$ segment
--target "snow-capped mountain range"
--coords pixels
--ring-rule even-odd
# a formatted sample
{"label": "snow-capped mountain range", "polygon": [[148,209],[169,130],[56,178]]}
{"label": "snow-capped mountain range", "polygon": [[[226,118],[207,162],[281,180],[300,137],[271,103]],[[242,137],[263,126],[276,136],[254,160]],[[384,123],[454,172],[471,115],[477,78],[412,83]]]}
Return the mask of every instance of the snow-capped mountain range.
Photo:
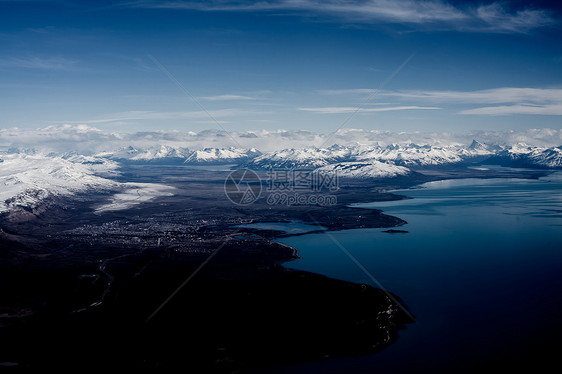
{"label": "snow-capped mountain range", "polygon": [[335,145],[327,148],[320,148],[310,147],[299,149],[292,148],[273,152],[269,152],[261,155],[248,162],[247,166],[254,168],[306,168],[313,169],[340,162],[349,161],[353,159],[352,148]]}
{"label": "snow-capped mountain range", "polygon": [[556,147],[534,146],[522,143],[505,146],[474,141],[469,145],[463,145],[455,142],[449,145],[402,143],[363,145],[359,144],[290,148],[261,153],[258,149],[237,147],[190,149],[186,146],[177,145],[121,146],[115,149],[86,154],[75,151],[62,153],[37,151],[33,148],[7,147],[0,151],[0,213],[8,211],[18,206],[30,206],[51,196],[65,196],[88,191],[111,191],[115,194],[109,203],[98,207],[99,211],[122,209],[157,196],[173,194],[173,187],[150,184],[134,184],[117,182],[113,176],[117,175],[120,165],[130,163],[164,163],[202,165],[220,164],[225,165],[235,165],[252,169],[288,168],[313,169],[336,171],[340,177],[359,178],[390,178],[407,175],[419,168],[470,163],[498,164],[504,166],[562,169],[562,146]]}
{"label": "snow-capped mountain range", "polygon": [[97,153],[95,156],[120,162],[141,163],[167,163],[206,164],[242,164],[262,154],[256,148],[246,149],[233,147],[225,148],[207,148],[196,150],[190,150],[186,147],[176,147],[168,145],[159,145],[146,148],[140,148],[132,146],[122,147],[114,151],[105,151]]}
{"label": "snow-capped mountain range", "polygon": [[319,148],[289,149],[273,152],[264,153],[247,164],[248,167],[261,168],[278,168],[282,167],[315,168],[346,162],[358,162],[367,163],[376,161],[398,166],[411,168],[481,162],[488,164],[496,163],[505,166],[522,166],[534,168],[562,168],[562,147],[541,147],[518,144],[511,146],[503,147],[496,145],[487,145],[474,140],[470,146],[464,146],[456,144],[448,146],[418,145],[413,143],[407,144],[392,144],[385,146],[363,146],[359,145],[345,146],[336,145],[326,148]]}
{"label": "snow-capped mountain range", "polygon": [[110,201],[96,208],[99,212],[126,208],[161,195],[170,194],[173,188],[168,186],[148,183],[123,183],[110,179],[118,174],[119,163],[100,157],[80,155],[74,153],[59,155],[15,152],[0,154],[0,213],[4,213],[19,207],[32,207],[52,197],[71,196],[79,193],[94,192],[106,192],[114,194]]}
{"label": "snow-capped mountain range", "polygon": [[106,151],[96,154],[97,157],[115,160],[146,161],[166,159],[171,160],[178,159],[183,162],[189,155],[190,153],[187,148],[179,147],[178,148],[165,145],[161,145],[144,149],[139,149],[130,145],[130,146],[119,148],[114,151]]}
{"label": "snow-capped mountain range", "polygon": [[102,189],[117,188],[117,183],[102,177],[98,174],[106,174],[115,170],[119,166],[112,161],[84,156],[72,155],[66,157],[56,156],[52,157],[44,155],[15,153],[2,155],[0,166],[0,212],[5,212],[17,206],[29,206],[51,196],[69,195],[91,189]]}
{"label": "snow-capped mountain range", "polygon": [[[470,145],[452,144],[447,146],[414,143],[381,145],[334,145],[322,148],[314,147],[291,148],[262,153],[256,148],[245,149],[237,147],[221,148],[207,148],[191,150],[186,147],[178,147],[163,145],[144,148],[129,146],[120,148],[114,151],[105,151],[94,154],[95,158],[110,160],[121,163],[168,163],[201,165],[218,164],[243,165],[250,168],[260,169],[279,168],[305,168],[312,169],[343,162],[365,162],[377,161],[410,168],[457,164],[468,162],[496,163],[505,166],[520,166],[542,168],[557,168],[562,167],[561,147],[546,147],[532,146],[520,143],[509,146],[501,146],[493,144],[486,144],[473,140]],[[20,152],[27,153],[32,151],[26,150]]]}
{"label": "snow-capped mountain range", "polygon": [[215,164],[219,163],[226,164],[240,164],[251,160],[263,154],[255,148],[245,149],[231,147],[229,148],[206,148],[190,152],[189,156],[184,161],[184,163],[191,164]]}
{"label": "snow-capped mountain range", "polygon": [[350,178],[393,178],[398,176],[402,176],[410,174],[410,169],[392,164],[378,161],[359,162],[342,162],[321,167],[317,169],[318,171],[329,172],[336,172],[339,177],[344,176]]}
{"label": "snow-capped mountain range", "polygon": [[500,150],[489,157],[485,162],[488,164],[498,164],[503,166],[522,167],[562,168],[562,146],[546,148],[544,147],[535,147],[520,143],[511,146]]}

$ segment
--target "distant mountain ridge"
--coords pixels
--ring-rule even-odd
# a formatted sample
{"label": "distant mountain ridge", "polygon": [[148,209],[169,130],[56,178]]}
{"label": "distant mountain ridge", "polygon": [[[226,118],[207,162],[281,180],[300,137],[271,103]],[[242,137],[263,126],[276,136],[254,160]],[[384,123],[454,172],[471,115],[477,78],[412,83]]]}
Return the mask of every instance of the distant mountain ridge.
{"label": "distant mountain ridge", "polygon": [[262,154],[256,148],[246,149],[233,147],[225,148],[206,148],[199,150],[191,150],[186,147],[175,147],[167,145],[158,145],[145,148],[130,146],[123,147],[113,151],[106,151],[98,153],[94,156],[126,163],[155,163],[218,164],[233,164],[246,162]]}
{"label": "distant mountain ridge", "polygon": [[[310,146],[306,147],[284,149],[262,153],[259,149],[238,147],[190,149],[186,147],[167,145],[157,145],[142,147],[131,145],[90,155],[81,155],[75,151],[61,154],[49,153],[51,157],[58,156],[68,159],[83,157],[93,157],[99,161],[105,159],[122,163],[176,163],[197,165],[230,164],[259,169],[280,168],[307,168],[312,169],[344,162],[364,162],[377,161],[410,168],[466,163],[482,162],[488,164],[496,163],[505,166],[519,166],[543,168],[562,168],[562,146],[554,147],[542,147],[519,143],[507,146],[483,143],[474,139],[469,146],[459,144],[439,145],[408,143],[394,143],[386,145],[342,145],[336,144],[323,148]],[[0,153],[0,160],[3,154],[37,155],[42,153],[32,148],[12,148]]]}
{"label": "distant mountain ridge", "polygon": [[[191,150],[186,147],[159,145],[144,147],[128,146],[91,155],[85,155],[73,151],[60,154],[52,152],[45,154],[32,148],[8,148],[0,153],[0,213],[9,211],[15,207],[31,206],[51,197],[71,195],[91,190],[100,191],[119,191],[117,200],[103,209],[110,210],[117,206],[130,206],[133,200],[143,201],[162,194],[170,194],[170,186],[130,184],[117,182],[112,176],[118,175],[120,164],[145,164],[230,165],[255,169],[283,168],[334,171],[341,177],[352,178],[392,178],[409,175],[419,168],[469,164],[493,164],[512,167],[562,169],[562,147],[540,147],[519,143],[508,146],[490,145],[475,140],[468,146],[454,144],[442,146],[430,145],[420,145],[413,143],[381,145],[334,145],[324,148],[313,147],[293,148],[264,153],[254,148],[207,148]],[[135,194],[127,193],[134,190]]]}
{"label": "distant mountain ridge", "polygon": [[201,150],[192,151],[183,162],[187,164],[240,164],[248,161],[260,156],[262,153],[255,148],[245,149],[233,147],[228,148],[205,148]]}
{"label": "distant mountain ridge", "polygon": [[[342,164],[338,169],[343,173],[351,170],[349,166],[344,167],[342,163],[357,163],[351,174],[355,176],[371,174],[376,175],[374,166],[383,163],[413,169],[427,167],[481,163],[517,167],[562,169],[562,152],[560,147],[539,147],[519,143],[509,146],[502,146],[495,144],[487,144],[474,139],[469,146],[459,144],[443,145],[435,145],[410,143],[382,145],[334,145],[324,148],[312,147],[290,148],[263,153],[255,148],[244,149],[235,147],[223,148],[207,148],[192,150],[185,147],[155,146],[142,149],[131,146],[119,149],[113,152],[100,152],[95,156],[125,163],[164,163],[198,165],[235,165],[255,169],[286,168],[313,169]],[[366,168],[363,173],[354,169],[360,165]]]}
{"label": "distant mountain ridge", "polygon": [[490,147],[483,144],[473,142],[470,147],[466,147],[458,145],[444,146],[418,145],[413,143],[407,144],[392,144],[385,146],[376,145],[372,146],[353,145],[349,146],[336,145],[326,148],[311,147],[299,149],[288,149],[265,153],[249,162],[246,166],[257,168],[279,168],[283,167],[316,168],[343,162],[359,162],[366,163],[376,161],[406,167],[414,167],[433,166],[460,163],[468,160],[473,161],[476,157],[481,159],[485,156],[490,156],[494,154]]}
{"label": "distant mountain ridge", "polygon": [[318,168],[317,171],[332,172],[337,173],[338,177],[351,178],[393,178],[399,176],[404,176],[409,174],[412,172],[408,168],[378,161],[371,161],[367,162],[343,162],[329,165]]}
{"label": "distant mountain ridge", "polygon": [[552,169],[562,168],[562,146],[546,148],[547,147],[535,147],[524,144],[516,144],[497,152],[483,162],[486,164],[497,164],[502,166],[536,168],[554,168]]}

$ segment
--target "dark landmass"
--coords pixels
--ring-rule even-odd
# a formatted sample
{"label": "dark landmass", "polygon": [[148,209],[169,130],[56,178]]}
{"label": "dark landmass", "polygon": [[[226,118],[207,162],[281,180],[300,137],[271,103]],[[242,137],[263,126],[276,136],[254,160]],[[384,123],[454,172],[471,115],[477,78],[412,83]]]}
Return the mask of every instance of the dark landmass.
{"label": "dark landmass", "polygon": [[[149,167],[124,169],[122,180],[137,182],[157,182],[177,186],[178,194],[123,211],[112,211],[96,214],[92,208],[107,200],[109,196],[95,193],[64,200],[54,198],[39,205],[15,210],[3,216],[0,225],[0,362],[33,369],[136,368],[161,368],[226,373],[273,365],[374,352],[391,343],[409,319],[385,293],[373,287],[330,279],[320,275],[286,269],[281,265],[299,257],[296,249],[271,241],[281,233],[251,232],[232,227],[244,223],[301,221],[335,230],[362,227],[396,227],[405,222],[377,211],[346,207],[343,203],[329,207],[268,205],[263,198],[248,206],[233,205],[224,195],[225,172],[197,172],[180,167]],[[366,188],[357,188],[348,192],[341,190],[336,193],[348,202],[396,199],[400,197]]]}
{"label": "dark landmass", "polygon": [[[240,239],[231,239],[202,271],[180,288],[200,263],[195,258],[205,259],[209,254],[150,249],[106,262],[106,278],[94,268],[82,267],[37,268],[6,275],[15,286],[3,294],[3,302],[13,302],[3,309],[0,362],[15,362],[24,367],[47,369],[143,369],[148,368],[226,373],[276,364],[374,352],[396,339],[396,331],[409,321],[383,292],[373,287],[334,280],[315,274],[285,269],[279,264],[297,257],[292,248],[262,240],[251,240],[252,246]],[[111,274],[111,290],[103,297],[108,281],[107,274]],[[179,288],[178,293],[163,306],[169,296]]]}
{"label": "dark landmass", "polygon": [[[163,183],[178,187],[177,194],[121,211],[95,212],[93,208],[109,199],[107,194],[91,193],[69,199],[54,198],[36,206],[17,209],[0,217],[0,364],[36,369],[126,369],[161,368],[226,373],[288,363],[375,352],[391,343],[399,330],[411,321],[383,291],[369,286],[330,279],[320,275],[286,269],[282,264],[299,257],[296,249],[271,241],[287,233],[234,228],[238,225],[261,222],[288,222],[296,220],[334,230],[361,228],[390,228],[402,226],[406,222],[376,210],[347,207],[352,203],[404,199],[386,191],[396,188],[406,188],[425,181],[466,176],[469,171],[455,170],[420,172],[410,179],[348,182],[335,192],[338,203],[334,206],[302,206],[268,205],[264,196],[249,206],[236,206],[226,199],[223,188],[227,172],[193,171],[181,166],[129,166],[120,177],[121,181]],[[491,173],[476,171],[485,177],[492,177]],[[520,172],[519,177],[537,177]]]}
{"label": "dark landmass", "polygon": [[408,233],[408,231],[406,230],[388,229],[390,230],[383,230],[383,232],[388,233],[394,234],[395,233]]}

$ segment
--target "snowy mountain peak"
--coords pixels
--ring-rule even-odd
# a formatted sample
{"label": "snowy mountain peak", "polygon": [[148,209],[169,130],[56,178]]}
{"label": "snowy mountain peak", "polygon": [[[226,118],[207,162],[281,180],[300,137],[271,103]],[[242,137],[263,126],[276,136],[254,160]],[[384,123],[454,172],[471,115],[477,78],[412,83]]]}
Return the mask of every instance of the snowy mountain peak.
{"label": "snowy mountain peak", "polygon": [[528,153],[539,147],[537,147],[531,146],[525,143],[519,142],[515,144],[506,148],[507,152],[515,154],[526,153]]}
{"label": "snowy mountain peak", "polygon": [[117,168],[117,164],[111,161],[101,159],[95,164],[88,164],[81,162],[77,162],[61,157],[48,156],[39,154],[35,155],[12,154],[5,156],[0,171],[0,184],[2,188],[0,192],[0,212],[5,212],[16,206],[30,206],[50,196],[68,195],[90,189],[102,189],[114,187],[118,184],[95,174],[98,172],[110,173]]}
{"label": "snowy mountain peak", "polygon": [[488,156],[493,154],[494,152],[490,149],[491,147],[487,145],[476,140],[473,140],[471,144],[467,149],[466,147],[467,156],[469,157],[484,156]]}
{"label": "snowy mountain peak", "polygon": [[470,150],[478,151],[479,150],[487,150],[487,147],[482,143],[474,139],[471,144],[468,148]]}

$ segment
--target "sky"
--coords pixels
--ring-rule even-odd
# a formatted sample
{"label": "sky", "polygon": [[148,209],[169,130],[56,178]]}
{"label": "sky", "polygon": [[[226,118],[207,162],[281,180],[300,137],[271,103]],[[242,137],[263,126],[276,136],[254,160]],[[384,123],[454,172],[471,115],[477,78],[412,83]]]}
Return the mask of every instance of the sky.
{"label": "sky", "polygon": [[187,131],[222,130],[229,132],[286,129],[329,133],[341,129],[362,129],[370,131],[443,132],[498,131],[549,128],[562,129],[562,6],[543,1],[347,0],[291,0],[250,2],[241,0],[187,1],[4,1],[0,0],[0,129],[30,129],[69,125],[86,125],[104,131],[129,132],[169,130]]}

